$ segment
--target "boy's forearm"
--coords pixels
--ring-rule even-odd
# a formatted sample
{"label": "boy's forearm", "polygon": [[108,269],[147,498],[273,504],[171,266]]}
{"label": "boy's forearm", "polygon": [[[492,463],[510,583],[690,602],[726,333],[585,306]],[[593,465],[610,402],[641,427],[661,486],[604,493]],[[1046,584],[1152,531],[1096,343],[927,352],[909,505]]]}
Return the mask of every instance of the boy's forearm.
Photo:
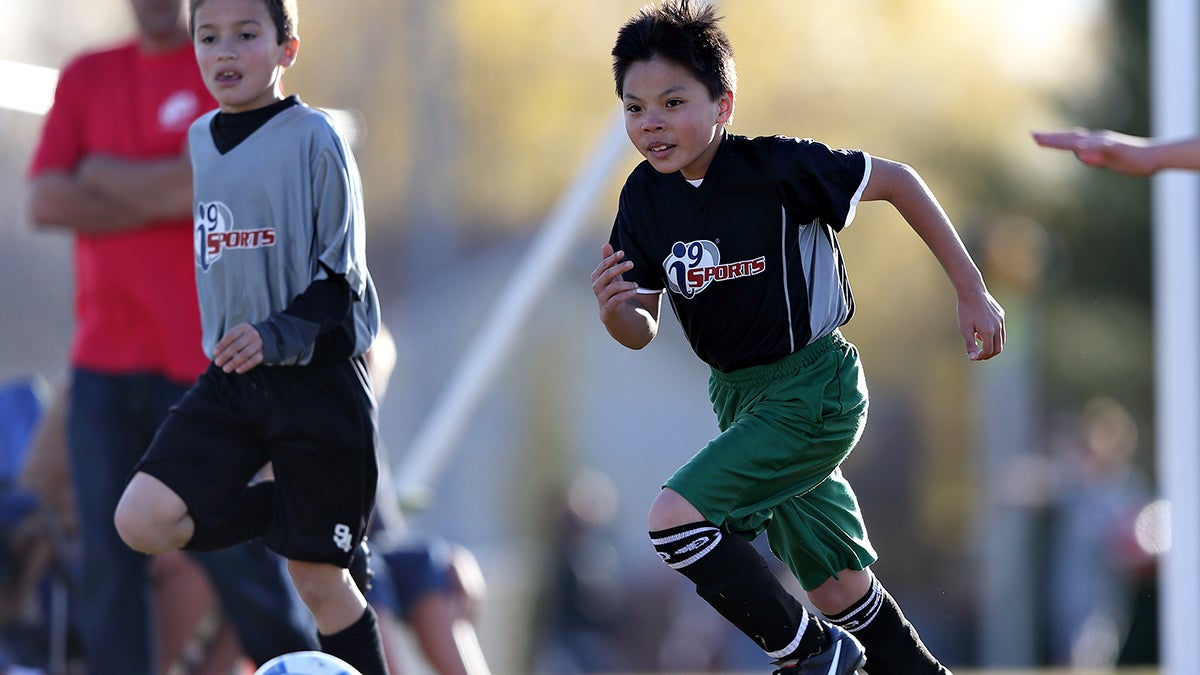
{"label": "boy's forearm", "polygon": [[655,338],[657,331],[657,322],[648,310],[632,302],[625,302],[618,313],[604,322],[605,328],[612,338],[622,345],[630,349],[640,349],[648,345]]}
{"label": "boy's forearm", "polygon": [[905,218],[922,239],[941,266],[959,296],[986,292],[986,287],[981,273],[949,219],[942,213],[936,216],[929,214],[925,217]]}
{"label": "boy's forearm", "polygon": [[328,278],[315,281],[280,312],[274,312],[264,321],[254,324],[255,328],[263,338],[263,362],[269,364],[294,364],[304,354],[313,349],[319,337],[328,333],[344,323],[351,313],[354,300],[354,295],[343,275],[333,275]]}
{"label": "boy's forearm", "polygon": [[914,172],[909,169],[910,183],[905,189],[897,190],[891,201],[900,214],[926,245],[936,258],[959,295],[983,292],[985,287],[982,275],[966,248],[949,217],[922,179]]}

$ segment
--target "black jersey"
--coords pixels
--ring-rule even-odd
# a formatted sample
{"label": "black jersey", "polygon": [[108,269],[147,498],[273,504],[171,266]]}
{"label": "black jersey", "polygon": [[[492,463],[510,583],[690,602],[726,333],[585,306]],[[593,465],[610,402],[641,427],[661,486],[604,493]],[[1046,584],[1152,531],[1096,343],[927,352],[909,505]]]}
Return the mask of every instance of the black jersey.
{"label": "black jersey", "polygon": [[695,353],[711,366],[723,372],[774,362],[844,325],[853,316],[853,298],[835,233],[850,223],[870,173],[870,156],[863,151],[834,149],[813,140],[777,136],[755,138],[726,134],[701,184],[696,188],[679,173],[661,174],[644,161],[631,174],[623,187],[610,242],[635,265],[623,278],[636,282],[643,292],[667,291],[670,303]]}

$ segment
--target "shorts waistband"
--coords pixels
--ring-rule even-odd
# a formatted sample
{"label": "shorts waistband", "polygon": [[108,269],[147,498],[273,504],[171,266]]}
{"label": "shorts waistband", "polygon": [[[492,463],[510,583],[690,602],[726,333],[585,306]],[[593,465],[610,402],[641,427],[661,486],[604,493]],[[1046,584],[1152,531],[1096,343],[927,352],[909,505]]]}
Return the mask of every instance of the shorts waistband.
{"label": "shorts waistband", "polygon": [[748,367],[730,372],[722,372],[711,368],[711,378],[715,381],[727,385],[736,386],[777,379],[782,376],[793,374],[811,365],[824,353],[845,346],[848,342],[838,329],[812,342],[789,355],[769,364]]}

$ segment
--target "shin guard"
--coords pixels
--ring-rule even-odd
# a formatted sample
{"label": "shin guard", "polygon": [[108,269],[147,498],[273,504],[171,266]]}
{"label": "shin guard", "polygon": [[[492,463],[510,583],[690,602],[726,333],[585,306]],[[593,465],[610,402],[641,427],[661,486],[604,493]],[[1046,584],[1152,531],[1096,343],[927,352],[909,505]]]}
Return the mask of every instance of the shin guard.
{"label": "shin guard", "polygon": [[882,586],[877,579],[873,579],[871,588],[866,595],[842,613],[827,617],[830,622],[843,628],[857,637],[871,657],[866,671],[874,675],[945,675],[949,672],[930,652],[911,623],[907,619],[894,599]]}
{"label": "shin guard", "polygon": [[666,564],[684,575],[696,585],[696,592],[725,618],[754,641],[773,659],[816,653],[824,644],[825,632],[819,621],[813,620],[805,608],[785,590],[760,553],[744,538],[724,531],[709,522],[698,522],[649,534],[657,552]]}

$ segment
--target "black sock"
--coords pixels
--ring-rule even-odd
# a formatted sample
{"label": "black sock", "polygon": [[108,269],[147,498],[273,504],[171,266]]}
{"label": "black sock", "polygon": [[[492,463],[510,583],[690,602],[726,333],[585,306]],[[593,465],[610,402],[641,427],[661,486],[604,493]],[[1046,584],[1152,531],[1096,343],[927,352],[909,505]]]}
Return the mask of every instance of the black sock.
{"label": "black sock", "polygon": [[877,579],[873,579],[871,588],[865,596],[842,613],[827,617],[830,622],[846,630],[859,639],[868,657],[865,670],[872,675],[937,675],[948,673],[923,643],[911,623],[906,619],[899,606]]}
{"label": "black sock", "polygon": [[227,548],[260,537],[265,531],[274,513],[275,485],[273,479],[256,483],[245,490],[231,509],[229,516],[222,521],[209,525],[195,521],[193,536],[183,548],[194,551],[213,551]]}
{"label": "black sock", "polygon": [[772,659],[799,658],[815,653],[824,647],[827,633],[819,621],[785,590],[760,553],[741,536],[725,532],[708,522],[698,522],[649,534],[651,540],[663,561],[696,584],[696,592],[725,618],[759,645]]}
{"label": "black sock", "polygon": [[380,634],[375,613],[368,604],[361,618],[353,624],[339,632],[331,635],[318,634],[322,651],[337,657],[354,667],[363,675],[388,675]]}

